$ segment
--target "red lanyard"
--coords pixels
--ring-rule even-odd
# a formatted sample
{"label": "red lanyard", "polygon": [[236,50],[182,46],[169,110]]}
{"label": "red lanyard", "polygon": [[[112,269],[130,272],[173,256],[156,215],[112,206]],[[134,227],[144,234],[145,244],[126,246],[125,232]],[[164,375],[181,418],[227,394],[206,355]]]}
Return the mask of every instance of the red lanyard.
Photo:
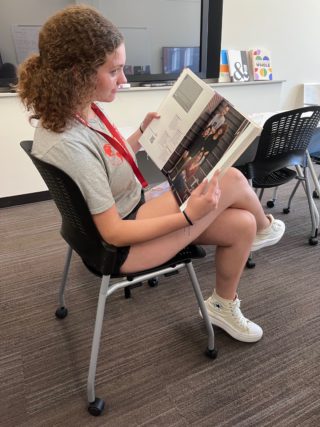
{"label": "red lanyard", "polygon": [[78,120],[87,127],[103,136],[107,140],[127,161],[130,165],[135,175],[141,184],[144,188],[148,186],[148,184],[141,173],[128,149],[124,140],[117,129],[112,125],[97,105],[93,104],[92,103],[91,108],[111,133],[112,137],[105,133],[99,130],[93,128],[89,125],[87,121],[77,114],[75,115]]}

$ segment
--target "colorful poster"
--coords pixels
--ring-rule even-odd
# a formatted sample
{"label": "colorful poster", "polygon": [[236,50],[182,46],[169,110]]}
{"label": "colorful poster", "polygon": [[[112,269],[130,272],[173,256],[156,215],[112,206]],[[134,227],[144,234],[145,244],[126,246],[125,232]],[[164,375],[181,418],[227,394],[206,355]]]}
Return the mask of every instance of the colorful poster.
{"label": "colorful poster", "polygon": [[249,81],[250,79],[249,66],[248,62],[247,51],[243,50],[228,50],[228,56],[229,68],[231,79],[234,82]]}
{"label": "colorful poster", "polygon": [[250,51],[250,53],[254,80],[272,80],[273,76],[272,75],[272,69],[270,53],[269,51],[261,49],[254,49]]}
{"label": "colorful poster", "polygon": [[228,56],[227,51],[226,49],[222,49],[220,55],[220,67],[219,78],[219,82],[229,82],[231,81],[229,69]]}

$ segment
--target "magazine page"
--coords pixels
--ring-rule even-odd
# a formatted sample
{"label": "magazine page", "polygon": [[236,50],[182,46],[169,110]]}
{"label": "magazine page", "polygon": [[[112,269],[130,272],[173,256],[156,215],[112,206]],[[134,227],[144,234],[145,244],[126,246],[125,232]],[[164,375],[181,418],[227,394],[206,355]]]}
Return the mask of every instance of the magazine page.
{"label": "magazine page", "polygon": [[139,141],[152,160],[161,171],[171,157],[191,127],[207,106],[213,96],[214,92],[212,88],[194,74],[190,69],[185,68],[161,104],[158,110],[160,118],[152,121],[145,130]]}
{"label": "magazine page", "polygon": [[199,138],[204,129],[215,128],[219,127],[222,124],[221,119],[215,120],[215,111],[217,114],[217,118],[219,115],[219,106],[224,99],[221,95],[216,92],[214,92],[212,97],[206,107],[200,115],[196,118],[191,127],[183,138],[179,145],[176,148],[164,166],[162,172],[167,176],[172,174],[175,175],[174,171],[182,164],[191,144],[193,144],[195,151],[198,145],[192,143]]}
{"label": "magazine page", "polygon": [[261,132],[261,127],[252,122],[237,110],[232,104],[195,75],[190,69],[185,69],[162,103],[159,109],[160,119],[153,120],[143,133],[140,141],[148,155],[156,165],[167,178],[181,209],[183,209],[192,191],[206,178],[210,179],[218,168],[222,174],[228,167],[232,166]]}
{"label": "magazine page", "polygon": [[166,170],[169,182],[182,210],[192,191],[206,178],[210,179],[217,169],[221,170],[221,174],[237,160],[260,133],[262,129],[244,116],[231,104],[225,99],[221,97],[222,101],[214,108],[214,104],[209,103],[202,116],[207,115],[206,125],[199,127],[196,122],[190,130],[189,134],[193,134],[193,137],[187,148],[176,163],[171,169]]}

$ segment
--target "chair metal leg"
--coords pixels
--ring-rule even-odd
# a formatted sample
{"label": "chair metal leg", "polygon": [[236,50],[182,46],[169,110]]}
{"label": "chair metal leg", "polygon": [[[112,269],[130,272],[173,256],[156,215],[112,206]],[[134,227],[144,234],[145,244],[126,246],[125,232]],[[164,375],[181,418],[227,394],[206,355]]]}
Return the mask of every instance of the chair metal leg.
{"label": "chair metal leg", "polygon": [[308,175],[308,167],[306,166],[302,168],[299,166],[296,167],[298,176],[301,180],[304,190],[306,194],[309,207],[310,214],[312,226],[311,235],[309,239],[309,245],[316,245],[318,242],[317,238],[319,223],[319,213],[312,196],[310,183]]}
{"label": "chair metal leg", "polygon": [[264,192],[264,188],[261,188],[259,192],[259,193],[258,197],[261,202]]}
{"label": "chair metal leg", "polygon": [[64,293],[67,281],[67,278],[70,266],[72,253],[72,249],[69,245],[68,247],[65,262],[64,268],[63,275],[60,286],[58,299],[59,301],[59,305],[60,307],[64,307],[65,306]]}
{"label": "chair metal leg", "polygon": [[310,235],[309,241],[310,245],[316,245],[318,242],[317,237],[318,233],[319,221],[319,213],[314,201],[312,197],[311,187],[308,174],[308,167],[304,167],[303,171],[305,178],[305,190],[307,197],[311,218],[312,226],[311,237]]}
{"label": "chair metal leg", "polygon": [[[126,286],[131,282],[127,281],[120,282],[109,287],[110,281],[110,276],[103,276],[102,278],[98,302],[91,352],[90,363],[87,382],[87,396],[89,404],[88,409],[89,413],[96,416],[101,414],[104,408],[104,400],[95,396],[95,379],[98,356],[103,322],[104,318],[105,306],[107,297],[115,290]],[[209,357],[214,358],[217,356],[217,351],[214,347],[214,333],[204,302],[200,288],[192,263],[190,261],[189,263],[176,265],[173,269],[178,269],[186,266],[203,318],[205,322],[208,333],[208,347],[206,352]],[[154,277],[155,273],[149,273],[142,277],[136,279],[139,283],[142,279],[146,279]],[[172,268],[162,270],[162,275],[167,270],[171,273]],[[131,283],[136,282],[133,279]]]}
{"label": "chair metal leg", "polygon": [[[261,202],[261,200],[263,193],[263,189],[255,188],[253,188],[253,179],[248,179],[248,182],[251,187],[254,191],[259,199]],[[255,263],[253,260],[253,254],[252,251],[249,255],[248,259],[246,263],[246,267],[249,268],[253,268],[255,267]]]}
{"label": "chair metal leg", "polygon": [[288,202],[287,208],[284,208],[283,212],[286,213],[290,213],[291,203],[296,192],[299,186],[302,182],[303,178],[302,179],[300,175],[299,177],[298,168],[299,167],[296,167],[298,175],[296,184],[295,185],[289,197]]}
{"label": "chair metal leg", "polygon": [[199,307],[203,317],[208,334],[208,342],[207,355],[212,358],[215,358],[217,355],[217,351],[214,346],[214,333],[212,325],[209,318],[205,304],[203,298],[198,280],[193,267],[192,262],[188,262],[186,266],[193,288],[194,292],[196,296]]}
{"label": "chair metal leg", "polygon": [[275,203],[277,196],[278,187],[275,187],[273,191],[272,199],[267,201],[267,207],[269,208],[273,208],[275,205]]}
{"label": "chair metal leg", "polygon": [[307,164],[309,168],[310,173],[315,187],[315,192],[318,197],[316,198],[319,198],[320,194],[320,189],[319,178],[316,174],[312,160],[308,151],[306,152],[307,160]]}
{"label": "chair metal leg", "polygon": [[68,274],[70,266],[72,253],[72,247],[68,246],[62,278],[59,290],[58,301],[59,306],[58,307],[55,313],[56,317],[59,319],[63,319],[68,315],[68,311],[66,307],[65,308],[65,303],[64,294],[67,281]]}
{"label": "chair metal leg", "polygon": [[103,276],[101,283],[97,308],[95,325],[92,344],[90,362],[87,383],[87,396],[89,404],[88,411],[93,415],[100,415],[103,410],[104,406],[104,402],[102,399],[95,397],[95,379],[97,363],[98,356],[101,336],[102,328],[104,318],[105,306],[110,280],[110,276]]}
{"label": "chair metal leg", "polygon": [[255,268],[256,265],[253,259],[253,252],[250,252],[249,256],[246,263],[246,267],[250,269]]}
{"label": "chair metal leg", "polygon": [[288,202],[288,207],[282,211],[289,214],[292,200],[300,184],[302,184],[304,190],[307,197],[312,226],[311,233],[309,240],[309,245],[316,245],[318,242],[317,238],[320,219],[318,210],[312,196],[312,194],[308,172],[310,171],[313,181],[317,190],[318,190],[319,184],[317,177],[312,164],[312,161],[308,152],[306,154],[306,166],[302,167],[298,165],[296,166],[297,176],[298,180],[293,190],[290,195]]}

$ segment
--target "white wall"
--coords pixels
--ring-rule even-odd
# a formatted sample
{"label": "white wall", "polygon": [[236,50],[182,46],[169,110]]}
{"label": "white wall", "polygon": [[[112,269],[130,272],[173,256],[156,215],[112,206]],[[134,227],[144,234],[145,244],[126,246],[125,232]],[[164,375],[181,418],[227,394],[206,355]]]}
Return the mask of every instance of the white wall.
{"label": "white wall", "polygon": [[287,80],[282,89],[281,109],[287,109],[302,106],[302,82],[320,82],[320,54],[319,50],[320,34],[320,0],[306,0],[302,1],[292,0],[224,0],[222,43],[222,48],[231,48],[246,49],[258,47],[264,47],[271,50],[274,78]]}

